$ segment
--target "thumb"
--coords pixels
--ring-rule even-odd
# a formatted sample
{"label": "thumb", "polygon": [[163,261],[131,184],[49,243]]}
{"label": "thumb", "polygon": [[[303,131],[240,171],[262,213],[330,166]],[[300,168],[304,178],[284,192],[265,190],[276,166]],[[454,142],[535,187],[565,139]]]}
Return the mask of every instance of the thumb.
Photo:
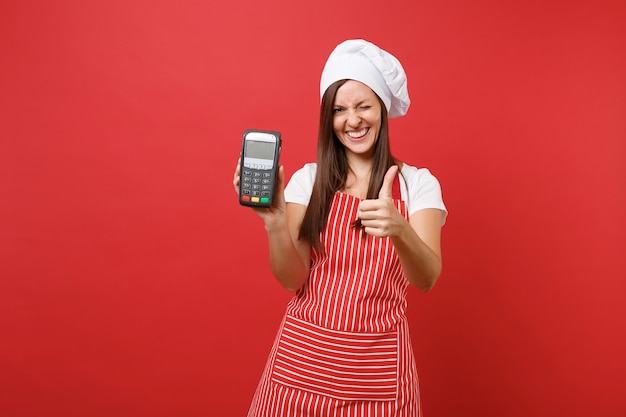
{"label": "thumb", "polygon": [[284,204],[284,166],[280,164],[279,168],[276,182],[275,187],[275,199],[277,203],[285,205]]}
{"label": "thumb", "polygon": [[378,199],[392,199],[392,191],[393,183],[397,174],[398,170],[398,165],[392,165],[388,170],[385,175],[379,194]]}

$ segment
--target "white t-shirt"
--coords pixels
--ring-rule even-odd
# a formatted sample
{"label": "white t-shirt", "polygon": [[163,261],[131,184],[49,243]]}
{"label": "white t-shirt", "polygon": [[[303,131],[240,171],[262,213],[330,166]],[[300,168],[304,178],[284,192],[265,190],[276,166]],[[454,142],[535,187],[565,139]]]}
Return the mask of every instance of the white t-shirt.
{"label": "white t-shirt", "polygon": [[[430,208],[440,209],[443,213],[442,224],[444,224],[447,216],[447,210],[443,202],[441,189],[438,179],[426,168],[418,168],[403,163],[400,178],[401,198],[407,205],[409,216],[420,210]],[[316,163],[307,163],[293,174],[285,188],[285,200],[289,203],[298,203],[306,206],[309,202],[314,182],[316,171]]]}

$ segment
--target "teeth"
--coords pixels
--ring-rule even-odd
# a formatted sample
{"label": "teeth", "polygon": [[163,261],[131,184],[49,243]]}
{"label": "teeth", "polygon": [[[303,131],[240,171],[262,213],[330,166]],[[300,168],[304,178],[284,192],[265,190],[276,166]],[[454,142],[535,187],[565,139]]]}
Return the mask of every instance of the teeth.
{"label": "teeth", "polygon": [[358,138],[366,134],[368,130],[368,128],[364,128],[361,130],[356,132],[352,131],[350,131],[346,132],[348,136],[352,137],[353,138]]}

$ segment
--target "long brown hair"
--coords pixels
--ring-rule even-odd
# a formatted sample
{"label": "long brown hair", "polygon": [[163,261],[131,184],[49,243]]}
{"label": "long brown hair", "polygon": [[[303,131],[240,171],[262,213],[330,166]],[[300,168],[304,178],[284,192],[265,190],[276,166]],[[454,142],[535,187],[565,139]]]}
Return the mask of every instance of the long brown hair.
{"label": "long brown hair", "polygon": [[[314,249],[323,251],[320,236],[326,225],[332,199],[335,193],[343,188],[346,184],[349,168],[344,146],[334,133],[333,125],[334,103],[337,90],[349,80],[339,80],[328,87],[323,96],[320,108],[320,121],[318,137],[317,167],[315,179],[310,200],[305,213],[299,233],[299,238],[308,241]],[[382,111],[381,126],[378,139],[375,144],[374,158],[367,195],[368,199],[377,198],[386,172],[397,161],[391,154],[388,131],[388,117],[386,107],[379,98]],[[352,226],[361,227],[358,219]]]}

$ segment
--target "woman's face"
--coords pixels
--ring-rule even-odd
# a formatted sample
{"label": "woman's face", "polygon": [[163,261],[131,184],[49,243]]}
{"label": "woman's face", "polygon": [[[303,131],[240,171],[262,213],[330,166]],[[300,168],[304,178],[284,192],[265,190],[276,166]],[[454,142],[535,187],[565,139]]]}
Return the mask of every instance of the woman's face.
{"label": "woman's face", "polygon": [[367,86],[359,81],[349,80],[342,85],[337,91],[333,109],[333,128],[336,135],[345,147],[347,153],[351,153],[361,156],[371,156],[381,128],[382,110],[380,102],[376,94]]}

